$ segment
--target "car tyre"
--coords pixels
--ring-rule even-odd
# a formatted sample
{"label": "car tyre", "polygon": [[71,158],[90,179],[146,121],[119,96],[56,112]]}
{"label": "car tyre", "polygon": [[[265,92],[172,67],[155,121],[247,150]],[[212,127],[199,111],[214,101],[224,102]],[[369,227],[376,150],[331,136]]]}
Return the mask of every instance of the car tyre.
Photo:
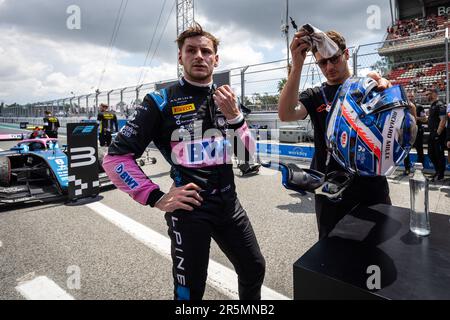
{"label": "car tyre", "polygon": [[5,187],[9,187],[11,183],[11,163],[9,158],[7,157],[1,157],[0,160],[0,186]]}

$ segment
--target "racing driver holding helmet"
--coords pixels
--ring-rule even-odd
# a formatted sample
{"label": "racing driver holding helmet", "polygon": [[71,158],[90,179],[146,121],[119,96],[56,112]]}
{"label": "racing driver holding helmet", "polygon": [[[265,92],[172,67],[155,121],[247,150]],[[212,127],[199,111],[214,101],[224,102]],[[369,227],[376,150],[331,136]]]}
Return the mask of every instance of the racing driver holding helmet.
{"label": "racing driver holding helmet", "polygon": [[[290,47],[292,54],[292,68],[287,82],[281,94],[279,104],[279,116],[281,120],[286,122],[302,120],[310,115],[314,128],[314,136],[315,154],[310,168],[324,173],[345,170],[328,154],[325,136],[328,114],[332,103],[339,88],[351,75],[348,64],[349,54],[345,40],[338,32],[330,31],[324,33],[317,29],[309,31],[302,28],[295,35]],[[385,177],[366,177],[356,176],[351,184],[343,193],[341,202],[333,202],[323,195],[315,195],[315,207],[320,239],[326,237],[340,220],[354,208],[359,205],[369,206],[380,203],[391,204],[389,193],[389,186]],[[312,50],[317,63],[327,80],[322,86],[308,89],[299,95],[299,89],[302,70],[308,50]],[[382,78],[376,73],[371,73],[367,75],[377,81],[379,91],[391,86],[388,80]],[[331,46],[336,47],[337,53],[327,59],[319,52],[320,46],[326,50]],[[321,45],[310,41],[305,41],[311,32],[315,32],[315,39],[322,39]]]}

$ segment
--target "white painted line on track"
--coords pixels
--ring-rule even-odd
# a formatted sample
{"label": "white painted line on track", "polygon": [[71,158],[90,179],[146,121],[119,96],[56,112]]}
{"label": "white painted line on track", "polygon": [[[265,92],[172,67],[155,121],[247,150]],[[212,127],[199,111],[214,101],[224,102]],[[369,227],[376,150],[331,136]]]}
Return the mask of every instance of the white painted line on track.
{"label": "white painted line on track", "polygon": [[0,248],[4,247],[3,246],[3,244],[1,240],[0,242]]}
{"label": "white painted line on track", "polygon": [[30,300],[75,300],[73,297],[61,288],[53,281],[45,276],[41,276],[29,281],[24,282],[18,285],[16,289],[25,299]]}
{"label": "white painted line on track", "polygon": [[[160,254],[167,259],[171,260],[171,248],[170,239],[135,221],[123,214],[101,203],[98,202],[86,205],[89,208],[130,235],[134,238],[153,250]],[[238,284],[236,272],[210,259],[208,270],[208,277],[207,282],[218,291],[226,295],[232,299],[238,299]],[[261,295],[263,300],[291,300],[287,297],[278,293],[271,289],[263,286]]]}

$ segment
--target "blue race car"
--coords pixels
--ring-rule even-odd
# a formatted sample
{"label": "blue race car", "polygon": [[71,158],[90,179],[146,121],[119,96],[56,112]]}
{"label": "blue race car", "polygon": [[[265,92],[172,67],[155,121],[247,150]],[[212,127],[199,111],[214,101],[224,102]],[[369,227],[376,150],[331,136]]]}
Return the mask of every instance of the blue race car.
{"label": "blue race car", "polygon": [[[0,207],[10,205],[22,203],[43,202],[62,200],[67,198],[68,184],[68,157],[64,150],[59,147],[57,139],[41,138],[37,139],[27,139],[20,142],[8,151],[0,152]],[[100,186],[103,188],[111,184],[105,174],[100,174]]]}
{"label": "blue race car", "polygon": [[[27,139],[21,141],[15,146],[8,151],[0,152],[0,207],[10,205],[27,203],[57,201],[67,199],[68,189],[68,159],[65,148],[61,150],[57,139],[43,138]],[[101,165],[105,151],[105,149],[99,148],[99,178],[101,190],[113,186],[104,172]],[[138,163],[142,166],[148,163],[156,163],[156,159],[149,157],[148,152],[145,157],[138,159]],[[20,139],[18,135],[14,138]]]}

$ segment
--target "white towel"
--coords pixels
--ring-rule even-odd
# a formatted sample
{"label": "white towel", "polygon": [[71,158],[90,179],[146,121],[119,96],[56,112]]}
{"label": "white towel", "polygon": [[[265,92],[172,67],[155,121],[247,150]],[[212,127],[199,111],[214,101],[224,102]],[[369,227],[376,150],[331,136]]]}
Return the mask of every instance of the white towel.
{"label": "white towel", "polygon": [[302,40],[308,43],[313,47],[316,47],[318,51],[323,58],[328,59],[334,56],[339,52],[339,48],[337,44],[331,39],[326,35],[326,33],[311,25],[307,24],[302,27],[303,30],[308,32],[308,35],[304,36]]}

